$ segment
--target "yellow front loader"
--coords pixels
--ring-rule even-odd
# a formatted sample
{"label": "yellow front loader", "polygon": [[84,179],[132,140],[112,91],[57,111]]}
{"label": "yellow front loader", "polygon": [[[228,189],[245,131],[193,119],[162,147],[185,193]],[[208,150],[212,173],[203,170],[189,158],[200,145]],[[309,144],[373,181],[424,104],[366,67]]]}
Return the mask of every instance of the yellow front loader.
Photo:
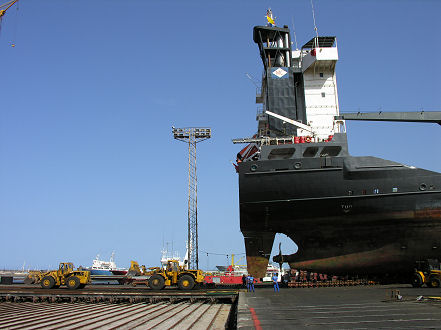
{"label": "yellow front loader", "polygon": [[204,275],[202,270],[189,270],[179,266],[179,260],[168,260],[167,265],[165,269],[159,268],[152,269],[149,273],[150,277],[148,281],[149,288],[156,290],[160,290],[167,286],[173,286],[177,285],[179,289],[184,290],[192,290],[196,284],[202,284],[204,281]]}
{"label": "yellow front loader", "polygon": [[417,263],[417,268],[416,266],[412,284],[413,287],[421,287],[424,283],[429,287],[437,288],[441,287],[441,271],[438,263],[436,268],[433,262],[422,261]]}
{"label": "yellow front loader", "polygon": [[41,279],[40,283],[42,288],[46,289],[57,288],[64,285],[73,290],[76,289],[83,288],[91,282],[90,271],[78,270],[74,270],[73,263],[68,262],[66,263],[60,263],[58,270],[54,270],[41,274]]}

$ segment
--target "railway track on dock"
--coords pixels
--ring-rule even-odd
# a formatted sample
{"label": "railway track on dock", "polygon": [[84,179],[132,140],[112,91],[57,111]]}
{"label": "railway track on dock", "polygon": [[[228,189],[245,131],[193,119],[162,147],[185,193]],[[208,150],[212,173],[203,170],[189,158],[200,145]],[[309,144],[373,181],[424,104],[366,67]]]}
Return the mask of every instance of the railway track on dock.
{"label": "railway track on dock", "polygon": [[234,312],[238,296],[237,290],[202,290],[183,291],[170,289],[158,291],[138,287],[106,286],[96,286],[92,285],[81,290],[69,290],[65,288],[46,290],[36,286],[15,285],[11,286],[0,286],[0,329],[43,329],[94,329],[98,328],[107,329],[155,329],[172,328],[187,329],[193,328],[202,329],[216,329],[225,327]]}
{"label": "railway track on dock", "polygon": [[0,328],[15,329],[94,329],[98,328],[105,329],[171,329],[175,328],[184,329],[209,329],[224,328],[231,308],[230,304],[209,303],[201,301],[193,303],[184,301],[179,303],[160,302],[156,303],[114,304],[98,303],[94,304],[82,303],[69,303],[53,304],[44,302],[37,304],[29,302],[19,303],[0,303]]}
{"label": "railway track on dock", "polygon": [[103,286],[90,286],[80,290],[69,290],[65,288],[53,289],[46,290],[36,286],[30,286],[18,285],[16,286],[0,286],[0,302],[69,302],[73,303],[84,302],[101,303],[99,302],[116,303],[138,303],[143,302],[154,303],[164,301],[174,303],[182,301],[188,301],[192,303],[199,301],[214,303],[230,303],[234,302],[238,294],[237,290],[206,289],[186,291],[168,289],[157,291],[139,287]]}

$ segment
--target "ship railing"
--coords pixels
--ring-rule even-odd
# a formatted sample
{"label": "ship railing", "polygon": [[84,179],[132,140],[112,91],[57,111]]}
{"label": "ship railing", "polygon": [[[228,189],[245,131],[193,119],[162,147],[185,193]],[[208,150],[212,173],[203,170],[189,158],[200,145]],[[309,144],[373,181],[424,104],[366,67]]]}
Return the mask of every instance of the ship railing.
{"label": "ship railing", "polygon": [[334,120],[334,132],[337,133],[346,133],[346,129],[345,122],[344,120]]}
{"label": "ship railing", "polygon": [[257,88],[256,86],[256,97],[262,97],[262,88],[258,86]]}
{"label": "ship railing", "polygon": [[325,142],[329,142],[333,139],[333,135],[329,135],[328,139],[320,139],[316,137],[312,136],[303,136],[297,137],[299,136],[275,137],[263,136],[247,138],[240,138],[232,140],[233,144],[248,143],[255,143],[259,145],[273,145],[296,144],[312,143]]}
{"label": "ship railing", "polygon": [[265,114],[265,112],[262,106],[258,107],[257,106],[256,115],[256,120],[259,121],[263,121],[261,120],[265,121],[267,118],[267,114]]}

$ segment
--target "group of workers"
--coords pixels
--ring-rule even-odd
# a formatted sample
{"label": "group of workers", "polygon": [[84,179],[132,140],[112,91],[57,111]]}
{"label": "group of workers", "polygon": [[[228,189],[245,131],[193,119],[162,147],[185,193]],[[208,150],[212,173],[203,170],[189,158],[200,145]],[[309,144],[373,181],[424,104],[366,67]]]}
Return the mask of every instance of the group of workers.
{"label": "group of workers", "polygon": [[[242,281],[244,288],[246,285],[248,293],[249,292],[255,292],[254,283],[257,282],[253,276],[252,275],[248,275],[248,276],[243,275],[242,277]],[[279,292],[278,275],[278,273],[273,273],[275,274],[271,277],[274,287],[274,292]]]}

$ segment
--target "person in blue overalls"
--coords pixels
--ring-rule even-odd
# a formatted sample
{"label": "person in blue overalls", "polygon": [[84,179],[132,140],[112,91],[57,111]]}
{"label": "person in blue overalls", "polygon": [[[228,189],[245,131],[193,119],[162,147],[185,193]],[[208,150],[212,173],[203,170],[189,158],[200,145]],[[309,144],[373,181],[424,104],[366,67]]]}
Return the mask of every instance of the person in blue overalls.
{"label": "person in blue overalls", "polygon": [[250,281],[249,283],[249,277],[251,276],[247,275],[245,279],[246,283],[247,292],[250,292],[250,283],[249,285]]}
{"label": "person in blue overalls", "polygon": [[274,292],[279,292],[278,277],[278,273],[274,273],[273,277],[272,275],[272,279],[274,286]]}
{"label": "person in blue overalls", "polygon": [[251,292],[252,289],[252,292],[255,292],[254,287],[254,277],[251,275],[249,275],[249,291]]}

